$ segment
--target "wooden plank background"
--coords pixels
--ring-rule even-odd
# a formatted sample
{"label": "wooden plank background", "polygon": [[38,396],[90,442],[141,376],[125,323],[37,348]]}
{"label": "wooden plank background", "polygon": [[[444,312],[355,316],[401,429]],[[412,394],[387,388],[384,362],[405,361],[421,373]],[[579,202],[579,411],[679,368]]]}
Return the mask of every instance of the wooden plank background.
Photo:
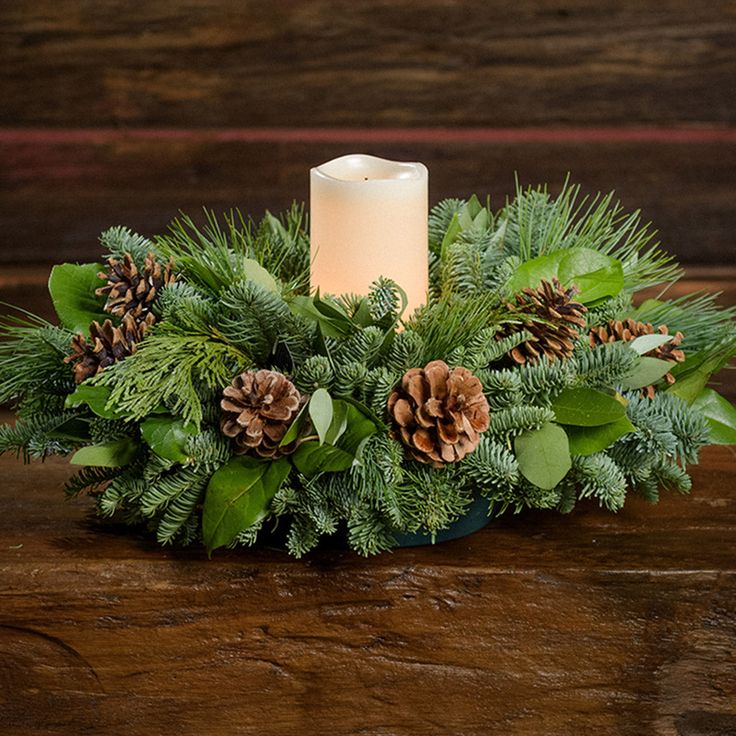
{"label": "wooden plank background", "polygon": [[736,66],[736,4],[731,0],[623,0],[417,1],[251,0],[152,1],[135,5],[117,0],[21,0],[0,5],[0,265],[94,258],[96,235],[106,226],[122,222],[149,234],[162,231],[177,211],[238,206],[255,214],[307,196],[308,168],[336,155],[355,150],[426,162],[431,168],[431,200],[454,194],[491,193],[497,206],[512,191],[514,170],[527,184],[548,181],[557,188],[568,170],[587,192],[616,189],[629,209],[639,208],[659,228],[663,242],[689,264],[733,263],[736,210],[732,205],[736,165],[734,70]]}

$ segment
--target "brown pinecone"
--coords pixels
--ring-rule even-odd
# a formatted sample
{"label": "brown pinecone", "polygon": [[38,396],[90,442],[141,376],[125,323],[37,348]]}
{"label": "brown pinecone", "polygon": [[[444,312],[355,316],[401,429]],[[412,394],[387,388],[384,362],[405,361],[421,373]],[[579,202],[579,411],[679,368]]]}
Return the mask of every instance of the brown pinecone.
{"label": "brown pinecone", "polygon": [[109,319],[101,325],[96,320],[90,325],[90,341],[80,334],[73,337],[71,345],[73,353],[64,359],[66,363],[73,363],[74,376],[76,383],[80,383],[86,379],[100,372],[105,368],[135,352],[137,344],[142,340],[153,321],[153,315],[149,315],[141,321],[137,321],[132,315],[125,315],[120,326],[115,327]]}
{"label": "brown pinecone", "polygon": [[[655,334],[669,335],[669,331],[667,325],[660,325],[657,329],[650,323],[646,323],[630,319],[624,320],[611,320],[607,324],[593,328],[589,333],[589,341],[592,348],[600,344],[620,341],[629,342],[642,335]],[[645,354],[649,356],[672,362],[682,362],[686,359],[684,353],[679,347],[683,339],[683,334],[678,331],[671,340]],[[654,398],[655,388],[652,384],[642,389],[642,393],[650,398]],[[675,383],[675,377],[669,372],[663,377],[669,385]]]}
{"label": "brown pinecone", "polygon": [[406,372],[399,386],[391,394],[388,401],[388,410],[393,420],[395,436],[401,439],[416,460],[439,468],[445,464],[461,460],[476,448],[480,440],[480,433],[486,431],[489,425],[489,407],[480,380],[467,369],[461,366],[451,370],[441,359],[429,363],[423,368],[413,368]]}
{"label": "brown pinecone", "polygon": [[233,439],[240,453],[254,452],[260,456],[273,458],[292,452],[296,447],[296,441],[284,447],[278,446],[303,405],[304,400],[297,388],[282,374],[262,369],[255,372],[245,372],[235,378],[223,391],[221,429],[224,434]]}
{"label": "brown pinecone", "polygon": [[523,329],[531,334],[531,338],[515,347],[508,353],[517,364],[534,363],[544,354],[550,359],[570,357],[573,353],[574,343],[580,336],[578,328],[586,325],[584,315],[587,310],[585,306],[572,300],[577,290],[574,286],[567,289],[563,288],[558,279],[554,278],[551,282],[543,279],[537,289],[526,288],[515,297],[515,302],[506,305],[510,312],[519,316],[521,324],[507,324],[496,333],[496,339],[500,340]]}
{"label": "brown pinecone", "polygon": [[143,270],[139,270],[130,255],[126,253],[121,261],[114,258],[108,259],[108,270],[97,275],[107,281],[107,285],[96,289],[96,295],[108,297],[104,309],[120,318],[131,313],[137,321],[149,314],[153,302],[162,288],[176,281],[176,276],[172,271],[173,264],[171,260],[163,266],[159,263],[153,253],[149,253],[145,258]]}

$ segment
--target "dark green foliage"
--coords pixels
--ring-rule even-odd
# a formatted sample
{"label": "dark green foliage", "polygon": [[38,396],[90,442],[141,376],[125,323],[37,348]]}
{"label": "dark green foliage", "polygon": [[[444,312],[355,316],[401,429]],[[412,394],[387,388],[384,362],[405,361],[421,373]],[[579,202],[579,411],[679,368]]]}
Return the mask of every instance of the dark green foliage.
{"label": "dark green foliage", "polygon": [[[704,415],[671,392],[660,391],[651,399],[629,391],[627,414],[635,429],[598,453],[573,457],[569,472],[553,487],[564,467],[551,479],[530,471],[518,435],[548,425],[566,451],[568,439],[550,406],[564,389],[592,388],[615,394],[640,360],[628,344],[616,343],[590,348],[583,329],[572,358],[515,366],[507,353],[530,336],[522,328],[528,316],[509,309],[514,274],[536,279],[537,271],[523,269],[526,260],[579,246],[613,257],[624,275],[624,288],[612,298],[590,296],[587,328],[630,316],[683,332],[687,362],[673,367],[682,396],[692,401],[709,374],[724,365],[736,350],[735,310],[718,309],[714,297],[697,295],[668,302],[649,300],[634,311],[632,296],[638,289],[675,280],[680,271],[636,213],[626,215],[610,195],[588,199],[567,183],[555,198],[545,188],[523,189],[496,214],[476,198],[446,200],[431,210],[429,225],[430,301],[413,315],[402,314],[406,294],[390,278],[379,278],[365,295],[309,295],[309,245],[304,208],[295,205],[280,218],[268,213],[257,223],[234,211],[220,218],[205,210],[201,225],[183,215],[167,235],[151,241],[118,226],[100,237],[108,256],[122,258],[127,252],[140,267],[149,251],[174,262],[177,281],[160,292],[153,309],[157,322],[132,354],[83,384],[82,394],[97,391],[97,400],[74,411],[64,410],[66,397],[75,390],[71,368],[63,360],[70,350],[71,333],[32,316],[4,317],[0,326],[0,402],[13,402],[20,419],[15,427],[0,427],[0,452],[13,451],[27,459],[130,438],[141,445],[129,465],[119,468],[82,468],[67,484],[68,495],[89,491],[96,499],[99,513],[150,530],[162,544],[187,544],[202,540],[201,513],[212,476],[234,459],[234,445],[220,432],[222,390],[243,370],[269,369],[284,372],[307,398],[321,388],[330,393],[321,417],[290,428],[302,447],[280,462],[289,473],[259,511],[270,515],[227,537],[230,546],[253,544],[260,533],[281,526],[291,554],[302,556],[327,535],[341,535],[359,554],[374,554],[394,546],[397,533],[438,533],[460,517],[478,493],[488,500],[490,516],[530,508],[571,511],[578,499],[590,499],[612,512],[622,507],[628,486],[654,502],[662,488],[685,492],[691,487],[686,470],[710,436]],[[387,401],[405,373],[435,360],[469,369],[481,380],[492,414],[478,447],[460,462],[438,469],[410,460],[388,421]],[[309,452],[324,452],[313,433],[345,432],[348,413],[358,413],[373,432],[334,466],[306,462]],[[178,426],[181,439],[173,448],[151,441],[151,426]],[[510,322],[520,331],[499,341],[495,335]]]}
{"label": "dark green foliage", "polygon": [[0,425],[0,454],[10,451],[23,458],[26,462],[36,458],[42,458],[49,455],[65,455],[81,445],[82,441],[67,438],[63,432],[64,425],[77,418],[78,414],[74,412],[60,412],[62,413],[36,414],[31,417],[17,420],[15,426],[5,425]]}

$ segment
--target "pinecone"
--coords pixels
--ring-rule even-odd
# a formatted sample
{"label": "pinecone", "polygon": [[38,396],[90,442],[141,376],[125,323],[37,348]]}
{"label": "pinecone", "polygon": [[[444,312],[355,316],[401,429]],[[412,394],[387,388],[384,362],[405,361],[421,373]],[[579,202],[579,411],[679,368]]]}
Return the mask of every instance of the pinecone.
{"label": "pinecone", "polygon": [[74,376],[76,383],[80,383],[118,361],[134,353],[137,345],[144,337],[153,320],[153,315],[149,315],[141,321],[137,321],[132,315],[125,315],[120,326],[115,327],[109,319],[101,325],[95,320],[90,327],[90,338],[89,343],[84,335],[75,335],[71,341],[72,353],[63,360],[68,363],[73,363]]}
{"label": "pinecone", "polygon": [[563,288],[558,279],[554,278],[550,282],[543,279],[537,289],[526,288],[515,297],[515,303],[506,304],[508,309],[512,314],[518,314],[523,324],[508,324],[496,333],[496,339],[500,340],[523,329],[531,334],[531,338],[512,349],[508,354],[517,364],[534,363],[544,354],[550,359],[570,357],[573,353],[574,343],[580,336],[578,328],[586,325],[584,315],[588,309],[581,304],[572,300],[577,291],[576,287]]}
{"label": "pinecone", "polygon": [[393,420],[395,437],[401,439],[416,460],[439,468],[445,464],[461,460],[476,448],[480,440],[480,433],[486,431],[489,425],[489,407],[480,380],[463,366],[451,369],[441,360],[429,362],[424,368],[413,368],[406,372],[399,386],[391,394],[388,401],[388,410]]}
{"label": "pinecone", "polygon": [[107,280],[107,285],[96,289],[97,296],[107,296],[105,310],[120,317],[130,314],[137,320],[141,320],[149,314],[153,302],[162,288],[176,281],[176,276],[172,271],[173,264],[171,260],[164,266],[157,262],[156,257],[152,252],[145,257],[143,271],[139,270],[130,255],[126,253],[121,261],[114,258],[108,259],[108,271],[99,273],[99,278]]}
{"label": "pinecone", "polygon": [[221,429],[224,434],[234,440],[240,454],[252,452],[264,457],[276,457],[293,452],[298,443],[294,442],[284,447],[279,447],[280,443],[305,401],[296,387],[283,374],[263,369],[254,372],[245,372],[235,378],[223,391]]}
{"label": "pinecone", "polygon": [[[660,325],[657,329],[650,323],[646,323],[630,319],[624,320],[611,320],[607,324],[593,328],[589,333],[589,340],[591,347],[606,343],[610,343],[619,341],[630,342],[642,335],[657,334],[668,335],[669,331],[667,325]],[[684,335],[678,331],[671,340],[645,354],[648,356],[671,362],[682,362],[686,359],[684,353],[679,347]],[[655,388],[652,384],[642,389],[642,393],[650,398],[654,398]],[[667,383],[671,385],[675,382],[675,378],[669,371],[664,377]]]}

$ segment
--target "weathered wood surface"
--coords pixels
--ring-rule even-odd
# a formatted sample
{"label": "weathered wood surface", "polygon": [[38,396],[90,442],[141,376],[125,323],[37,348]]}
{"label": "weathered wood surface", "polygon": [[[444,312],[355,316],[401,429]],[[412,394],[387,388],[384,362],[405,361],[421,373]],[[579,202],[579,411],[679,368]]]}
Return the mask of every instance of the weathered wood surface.
{"label": "weathered wood surface", "polygon": [[735,111],[731,94],[736,47],[733,1],[723,0],[695,3],[690,0],[520,0],[514,3],[480,0],[370,1],[203,0],[183,3],[161,0],[135,4],[109,0],[81,3],[74,0],[17,0],[1,4],[0,89],[0,124],[68,126],[132,125],[221,126],[457,125],[506,126],[561,124],[608,125],[700,123],[733,124]]}
{"label": "weathered wood surface", "polygon": [[0,713],[5,736],[61,734],[279,734],[482,735],[489,733],[624,736],[730,736],[736,732],[736,661],[733,650],[736,633],[736,456],[731,448],[711,448],[695,471],[692,497],[667,496],[657,508],[633,499],[615,518],[587,504],[568,516],[532,512],[499,521],[469,538],[430,548],[406,549],[367,560],[336,550],[318,552],[299,562],[274,549],[218,553],[209,563],[200,551],[159,550],[141,535],[130,535],[89,518],[90,500],[63,501],[60,487],[70,470],[61,460],[25,467],[13,459],[0,459]]}
{"label": "weathered wood surface", "polygon": [[349,142],[272,142],[222,139],[216,132],[186,133],[181,136],[149,135],[141,137],[101,132],[70,139],[4,138],[0,135],[0,263],[37,262],[96,258],[96,237],[102,229],[122,223],[149,235],[165,231],[168,222],[181,210],[196,214],[204,204],[220,212],[236,206],[255,215],[284,208],[294,199],[308,199],[308,169],[332,157],[357,150],[399,159],[424,161],[430,168],[430,195],[432,203],[446,196],[491,193],[493,205],[500,207],[514,189],[514,170],[523,183],[549,182],[553,191],[559,188],[568,171],[587,193],[615,190],[628,210],[641,208],[645,219],[658,227],[663,245],[689,263],[734,263],[736,212],[733,201],[736,142],[669,143],[645,141],[618,142],[434,143],[367,143],[358,136]]}

